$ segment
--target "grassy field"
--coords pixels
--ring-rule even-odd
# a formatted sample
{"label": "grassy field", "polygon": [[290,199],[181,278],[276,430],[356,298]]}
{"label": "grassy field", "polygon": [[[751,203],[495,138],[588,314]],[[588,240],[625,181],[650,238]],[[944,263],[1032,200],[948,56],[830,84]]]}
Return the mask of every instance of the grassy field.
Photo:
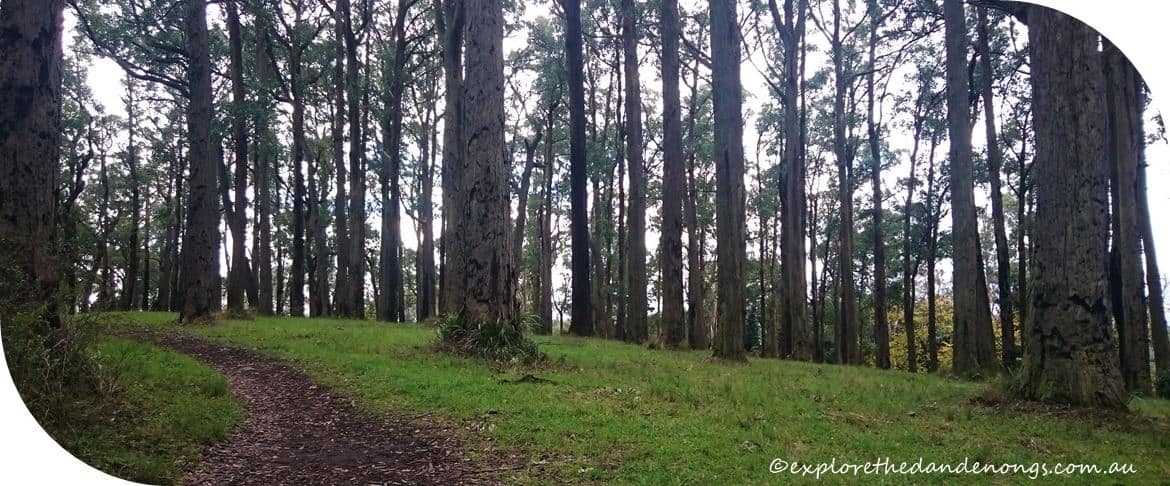
{"label": "grassy field", "polygon": [[[770,474],[768,465],[776,458],[804,463],[872,461],[885,456],[892,461],[958,463],[966,458],[984,463],[1132,463],[1137,475],[1108,477],[1111,482],[1153,483],[1170,477],[1170,401],[1134,398],[1132,415],[1113,415],[1040,408],[1024,410],[1008,405],[994,407],[972,403],[988,386],[938,377],[862,368],[755,359],[741,366],[711,362],[708,352],[664,352],[604,340],[536,336],[553,363],[540,369],[495,369],[483,363],[434,352],[435,330],[418,326],[335,320],[281,318],[223,322],[214,326],[185,328],[188,332],[288,360],[328,386],[375,411],[434,414],[463,424],[506,449],[526,452],[560,480],[654,484],[699,483],[744,484],[814,479]],[[888,483],[921,482],[1019,482],[1027,476],[934,475],[871,477]],[[130,326],[171,327],[172,314],[130,314]],[[1099,484],[1104,476],[1068,476],[1048,480]],[[828,482],[856,482],[854,476],[827,476]],[[549,382],[516,381],[528,372]]]}
{"label": "grassy field", "polygon": [[243,407],[231,397],[227,381],[213,370],[182,354],[161,349],[153,345],[105,335],[96,345],[97,361],[106,369],[111,389],[103,398],[86,398],[73,405],[69,420],[50,426],[47,430],[63,447],[88,464],[117,477],[152,484],[171,484],[177,482],[192,461],[197,460],[204,446],[226,437],[232,426],[243,418]]}

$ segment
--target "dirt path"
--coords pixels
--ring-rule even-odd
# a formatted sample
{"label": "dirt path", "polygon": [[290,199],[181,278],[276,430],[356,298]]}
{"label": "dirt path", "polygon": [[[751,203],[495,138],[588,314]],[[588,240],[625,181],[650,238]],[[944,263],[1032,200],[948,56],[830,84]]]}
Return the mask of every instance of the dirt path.
{"label": "dirt path", "polygon": [[194,485],[246,485],[501,484],[498,472],[512,470],[514,466],[476,462],[466,456],[464,447],[449,431],[392,418],[375,417],[357,410],[347,401],[337,397],[311,381],[309,377],[278,360],[252,352],[178,334],[168,334],[157,338],[159,344],[190,355],[210,365],[228,378],[233,392],[246,405],[247,417],[228,438],[204,451],[203,460],[185,478],[184,483]]}

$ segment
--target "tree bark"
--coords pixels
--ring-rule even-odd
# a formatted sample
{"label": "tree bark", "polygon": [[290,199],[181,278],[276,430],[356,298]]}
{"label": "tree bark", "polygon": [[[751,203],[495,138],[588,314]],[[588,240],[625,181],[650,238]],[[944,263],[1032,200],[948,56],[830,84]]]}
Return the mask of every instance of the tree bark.
{"label": "tree bark", "polygon": [[230,312],[241,314],[244,310],[245,295],[251,275],[251,266],[245,253],[246,243],[247,202],[246,196],[248,160],[247,115],[246,87],[244,83],[242,37],[237,0],[227,1],[230,60],[230,74],[232,95],[231,124],[235,170],[234,177],[234,188],[230,211],[225,212],[232,238],[232,261],[227,288],[227,307]]}
{"label": "tree bark", "polygon": [[716,333],[714,356],[723,359],[741,361],[746,359],[744,340],[745,273],[746,247],[744,172],[742,96],[742,86],[740,80],[740,34],[735,0],[711,0],[710,7],[712,42],[712,86],[714,109],[714,144],[716,175],[716,203],[718,268],[717,273],[718,325]]}
{"label": "tree bark", "polygon": [[1136,199],[1146,271],[1145,273],[1148,291],[1148,307],[1152,331],[1155,366],[1159,377],[1170,375],[1170,337],[1167,330],[1161,274],[1158,263],[1150,215],[1146,182],[1146,164],[1144,160],[1137,165],[1137,195]]}
{"label": "tree bark", "polygon": [[[662,303],[660,313],[661,343],[668,348],[680,348],[687,342],[687,329],[684,315],[683,294],[682,231],[682,207],[686,186],[683,154],[679,78],[679,41],[681,33],[677,0],[666,0],[661,3],[662,59],[663,141],[662,221],[659,249],[660,254]],[[642,161],[641,98],[636,57],[635,7],[632,0],[624,0],[625,11],[623,31],[631,32],[625,40],[627,85],[630,93],[627,99],[628,146],[627,151],[630,158],[631,192],[631,285],[634,290],[644,288],[645,274],[643,261],[645,253],[644,231],[646,178]],[[633,317],[639,333],[631,342],[639,342],[648,336],[640,334],[645,312],[633,309],[638,315]],[[644,292],[631,292],[631,305],[645,306]]]}
{"label": "tree bark", "polygon": [[1111,305],[1118,335],[1121,374],[1129,393],[1148,394],[1151,388],[1149,327],[1143,292],[1144,276],[1141,259],[1141,236],[1137,211],[1137,173],[1145,143],[1142,122],[1144,104],[1143,83],[1136,69],[1116,46],[1105,40],[1103,52],[1107,125],[1107,158],[1110,170],[1112,244],[1110,262]]}
{"label": "tree bark", "polygon": [[345,25],[339,14],[342,10],[334,8],[334,53],[335,57],[333,65],[333,116],[331,126],[332,152],[332,160],[335,170],[336,194],[333,212],[336,255],[335,291],[334,303],[336,315],[344,317],[352,317],[356,314],[353,305],[353,284],[349,272],[353,260],[348,219],[348,203],[347,188],[348,174],[344,148],[345,143],[346,101],[345,56]]}
{"label": "tree bark", "polygon": [[206,0],[187,0],[187,17],[188,81],[191,98],[188,105],[189,167],[189,190],[186,229],[182,246],[182,268],[180,289],[182,296],[180,319],[184,322],[209,321],[219,301],[218,276],[218,248],[219,244],[216,173],[217,165],[212,153],[211,140],[212,111],[213,105],[208,31],[206,21]]}
{"label": "tree bark", "polygon": [[1028,12],[1036,143],[1035,166],[1037,173],[1037,222],[1029,316],[1025,328],[1024,357],[1016,392],[1029,399],[1090,406],[1125,409],[1127,399],[1110,330],[1107,281],[1108,185],[1103,144],[1105,108],[1097,33],[1079,21],[1048,8],[1032,6]]}
{"label": "tree bark", "polygon": [[840,290],[838,297],[839,307],[837,319],[836,346],[837,362],[841,364],[862,364],[858,338],[857,303],[853,256],[854,220],[853,205],[852,160],[847,143],[846,132],[846,111],[845,100],[847,88],[847,79],[844,70],[844,48],[842,44],[840,0],[834,0],[833,7],[834,14],[833,31],[831,46],[835,81],[834,104],[834,150],[838,171],[838,194],[840,217],[838,240],[838,275]]}
{"label": "tree bark", "polygon": [[467,0],[466,39],[467,75],[464,93],[466,156],[467,171],[463,196],[467,201],[462,219],[468,224],[460,230],[466,261],[466,295],[461,311],[464,318],[474,322],[487,319],[511,320],[513,316],[507,270],[511,260],[508,237],[510,171],[504,156],[504,99],[503,6],[501,0]]}
{"label": "tree bark", "polygon": [[459,234],[463,229],[461,201],[459,197],[462,187],[462,176],[464,172],[462,132],[463,69],[462,58],[464,31],[464,0],[436,0],[436,25],[442,48],[445,94],[442,182],[443,202],[442,266],[439,305],[440,312],[450,313],[460,308],[465,297],[464,280],[464,259]]}
{"label": "tree bark", "polygon": [[570,126],[570,153],[571,259],[572,301],[569,333],[580,336],[590,336],[594,334],[590,270],[590,244],[588,219],[587,163],[585,149],[585,107],[583,77],[583,62],[580,0],[567,0],[563,3],[566,26],[565,35],[566,57],[566,76],[569,98]]}
{"label": "tree bark", "polygon": [[57,237],[55,230],[57,177],[60,161],[63,2],[59,0],[5,0],[0,10],[0,85],[0,257],[5,265],[13,264],[21,281],[3,283],[0,303],[13,302],[14,306],[3,305],[10,311],[22,306],[46,305],[41,315],[52,325],[59,324],[58,308],[53,295],[62,276],[56,259]]}
{"label": "tree bark", "polygon": [[125,101],[127,113],[127,135],[126,160],[130,189],[130,231],[128,237],[126,259],[126,271],[123,284],[120,309],[124,311],[131,310],[137,298],[139,266],[140,264],[138,248],[142,202],[139,175],[138,147],[136,138],[139,118],[137,88],[136,82],[131,78],[126,81],[126,94]]}
{"label": "tree bark", "polygon": [[978,246],[977,211],[974,198],[973,166],[971,152],[970,99],[967,66],[966,22],[962,0],[944,0],[946,54],[948,123],[950,132],[950,181],[951,185],[953,242],[954,353],[953,370],[958,375],[974,375],[997,372],[997,368],[989,308],[983,305],[986,288],[980,289],[980,257]]}
{"label": "tree bark", "polygon": [[350,199],[349,203],[350,245],[350,267],[348,273],[351,280],[350,287],[350,304],[353,316],[360,318],[365,314],[364,284],[365,266],[365,184],[366,176],[364,164],[365,148],[362,126],[358,121],[363,119],[361,105],[362,95],[359,84],[358,38],[352,24],[349,0],[338,0],[337,9],[344,25],[346,60],[346,82],[348,98],[349,129],[350,147],[349,153]]}
{"label": "tree bark", "polygon": [[[518,193],[519,199],[517,218],[513,226],[512,237],[513,258],[510,264],[510,288],[515,292],[519,293],[519,280],[528,209],[528,201],[532,175],[535,165],[535,156],[544,132],[538,132],[532,140],[525,140],[525,164]],[[520,299],[516,295],[513,299],[514,306],[519,312],[520,306]]]}
{"label": "tree bark", "polygon": [[405,321],[405,304],[401,298],[403,283],[400,257],[402,246],[400,230],[401,193],[399,183],[401,168],[402,116],[405,68],[407,60],[405,22],[411,4],[410,0],[399,0],[393,26],[395,41],[391,68],[388,74],[388,92],[386,118],[383,123],[386,162],[379,173],[383,200],[382,211],[381,252],[379,257],[381,290],[378,319],[384,321]]}
{"label": "tree bark", "polygon": [[872,219],[874,237],[873,250],[874,267],[873,271],[874,287],[874,336],[876,347],[876,367],[883,369],[889,369],[891,365],[889,328],[887,312],[887,291],[882,192],[881,183],[881,128],[877,119],[876,92],[875,80],[876,72],[876,50],[882,13],[881,8],[875,8],[870,12],[869,71],[867,78],[868,94],[868,112],[867,123],[871,164],[871,176],[873,212]]}
{"label": "tree bark", "polygon": [[540,333],[545,334],[552,334],[553,330],[552,321],[553,303],[552,270],[554,263],[552,234],[553,184],[555,169],[553,130],[555,104],[550,106],[546,116],[544,150],[544,184],[542,208],[540,227],[540,280],[541,284],[539,312],[540,322]]}
{"label": "tree bark", "polygon": [[987,146],[987,154],[991,184],[991,197],[997,267],[998,305],[1002,347],[1002,360],[1005,368],[1013,370],[1016,366],[1017,355],[1012,307],[1010,251],[1007,240],[1003,205],[1001,172],[1003,155],[999,148],[994,105],[993,86],[994,73],[992,69],[987,8],[978,6],[978,48],[980,52],[981,94],[983,101]]}

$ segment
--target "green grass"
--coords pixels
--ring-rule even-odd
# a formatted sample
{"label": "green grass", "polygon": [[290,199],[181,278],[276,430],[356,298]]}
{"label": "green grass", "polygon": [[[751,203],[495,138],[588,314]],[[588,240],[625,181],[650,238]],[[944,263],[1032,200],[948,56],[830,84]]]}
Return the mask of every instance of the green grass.
{"label": "green grass", "polygon": [[[434,352],[435,330],[416,326],[339,320],[282,318],[223,322],[218,325],[186,328],[189,332],[291,361],[326,385],[376,411],[437,414],[478,432],[503,448],[545,460],[557,480],[651,484],[809,482],[814,478],[771,475],[767,467],[774,457],[806,463],[874,460],[884,456],[893,461],[956,463],[966,458],[987,463],[1133,463],[1138,475],[1107,478],[1127,483],[1150,483],[1170,477],[1170,401],[1134,398],[1131,415],[1001,410],[970,403],[987,385],[929,376],[851,367],[756,359],[742,366],[711,362],[707,352],[666,352],[602,340],[535,336],[554,364],[538,370],[513,369],[495,370],[484,363]],[[1026,482],[1025,476],[958,476],[870,477],[885,483]],[[138,326],[168,326],[173,314],[136,314],[129,317]],[[1047,481],[1097,483],[1106,478],[1074,475]],[[506,383],[530,372],[554,383]],[[853,483],[854,476],[827,476],[829,483]]]}
{"label": "green grass", "polygon": [[67,450],[91,466],[120,478],[152,484],[175,484],[206,445],[225,438],[232,427],[244,417],[243,407],[232,398],[227,380],[212,369],[182,354],[137,341],[105,336],[95,346],[98,361],[112,379],[103,397],[83,399],[72,405],[69,419],[50,425],[48,432]]}

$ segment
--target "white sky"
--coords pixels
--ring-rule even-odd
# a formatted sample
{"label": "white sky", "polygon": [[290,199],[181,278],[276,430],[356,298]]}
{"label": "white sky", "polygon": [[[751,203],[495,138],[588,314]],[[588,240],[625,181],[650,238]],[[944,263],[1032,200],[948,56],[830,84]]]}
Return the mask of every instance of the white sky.
{"label": "white sky", "polygon": [[[1058,3],[1064,10],[1084,19],[1090,19],[1093,26],[1108,36],[1130,56],[1146,78],[1155,96],[1151,113],[1158,112],[1159,93],[1170,92],[1170,71],[1162,61],[1160,31],[1169,19],[1162,3],[1139,0],[1115,0],[1107,7],[1088,0],[1039,1],[1044,4]],[[1156,240],[1162,248],[1170,248],[1170,221],[1170,216],[1158,210],[1170,204],[1170,145],[1159,143],[1148,148],[1150,200]],[[765,65],[760,53],[755,53],[742,64],[741,75],[746,91],[744,144],[746,149],[748,174],[747,187],[754,187],[755,146],[758,135],[755,129],[754,108],[767,100],[766,83],[757,68]],[[124,115],[122,70],[111,60],[95,58],[89,73],[88,82],[96,99],[103,104],[108,112]],[[644,90],[658,92],[661,86],[660,78],[653,62],[645,57],[653,54],[643,49],[641,75]],[[886,135],[893,150],[910,151],[911,134],[898,132],[896,127],[889,126]],[[886,192],[897,189],[897,178],[904,177],[908,167],[903,163],[893,167],[884,174],[883,185]],[[406,248],[418,248],[412,220],[403,213],[401,231]],[[526,38],[526,32],[518,32],[505,40],[505,51],[522,48]],[[546,5],[527,5],[525,17],[532,18],[548,15]],[[981,120],[973,132],[975,150],[981,150],[985,142]],[[562,266],[554,273],[555,289],[569,276],[562,257]],[[647,250],[653,254],[659,241],[657,232],[647,231]],[[824,43],[822,37],[810,20],[808,27],[810,42]],[[683,1],[683,9],[695,11],[701,6],[693,1]],[[816,56],[810,56],[808,71],[810,75],[818,68]],[[886,207],[901,204],[903,196],[896,193]],[[986,191],[977,191],[981,206],[987,204]],[[904,90],[902,83],[894,83],[891,94]],[[764,159],[761,164],[766,168],[775,164],[776,160]],[[68,29],[76,23],[70,13],[66,21]],[[869,190],[862,188],[855,197],[860,200]],[[442,199],[437,186],[434,195],[436,203]],[[378,216],[371,213],[371,222],[377,227]],[[657,116],[658,110],[649,110],[644,116]],[[945,273],[950,263],[943,263],[941,271]],[[864,219],[858,219],[858,225],[870,224]],[[740,9],[742,17],[747,6],[741,5]],[[435,235],[440,230],[436,217]],[[66,49],[71,43],[66,34]],[[944,226],[949,225],[949,218],[944,218]],[[567,251],[562,251],[560,256],[567,257]],[[213,7],[211,15],[218,16]],[[652,214],[660,209],[650,208]],[[757,224],[749,220],[749,227]],[[1135,16],[1127,13],[1141,13]]]}

